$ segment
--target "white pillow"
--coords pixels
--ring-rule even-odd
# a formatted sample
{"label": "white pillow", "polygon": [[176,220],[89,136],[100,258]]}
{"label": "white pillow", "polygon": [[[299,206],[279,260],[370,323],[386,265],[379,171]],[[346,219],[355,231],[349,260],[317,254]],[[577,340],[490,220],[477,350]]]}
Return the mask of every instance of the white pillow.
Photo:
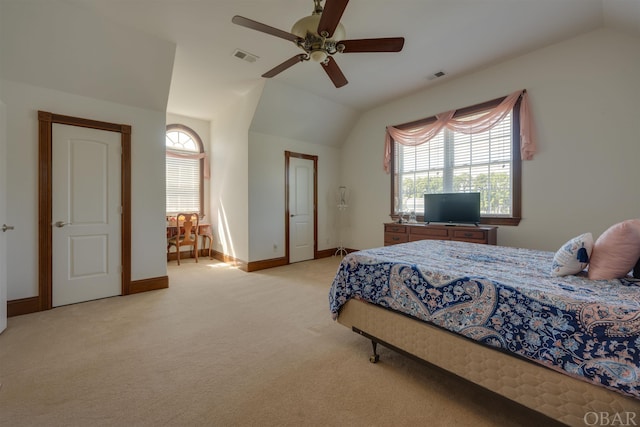
{"label": "white pillow", "polygon": [[552,276],[563,276],[576,274],[584,270],[587,266],[593,249],[594,243],[592,233],[585,233],[570,240],[563,245],[556,253],[553,260],[552,271]]}

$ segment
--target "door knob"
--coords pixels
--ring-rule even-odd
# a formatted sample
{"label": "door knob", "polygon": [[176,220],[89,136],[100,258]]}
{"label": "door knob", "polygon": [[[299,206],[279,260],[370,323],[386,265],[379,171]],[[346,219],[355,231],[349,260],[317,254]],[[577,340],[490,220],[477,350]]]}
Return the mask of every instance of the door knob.
{"label": "door knob", "polygon": [[14,230],[14,226],[8,226],[5,224],[3,224],[2,227],[2,232],[5,232],[9,230]]}
{"label": "door knob", "polygon": [[65,226],[66,225],[67,225],[71,224],[63,221],[57,221],[54,225],[59,228],[61,228]]}

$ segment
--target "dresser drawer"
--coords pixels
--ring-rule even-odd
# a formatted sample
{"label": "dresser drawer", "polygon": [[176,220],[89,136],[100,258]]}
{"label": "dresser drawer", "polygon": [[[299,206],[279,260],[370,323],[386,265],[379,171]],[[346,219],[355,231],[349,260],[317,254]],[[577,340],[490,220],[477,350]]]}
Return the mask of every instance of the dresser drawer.
{"label": "dresser drawer", "polygon": [[452,229],[452,239],[457,240],[473,242],[483,242],[483,243],[487,241],[486,232],[482,230],[471,230],[467,229],[463,230],[458,230]]}
{"label": "dresser drawer", "polygon": [[385,233],[406,233],[407,231],[407,226],[398,224],[385,224]]}
{"label": "dresser drawer", "polygon": [[420,227],[415,227],[411,229],[410,235],[414,238],[411,240],[432,239],[439,239],[446,240],[450,239],[449,230],[446,228]]}
{"label": "dresser drawer", "polygon": [[397,233],[385,232],[384,239],[384,244],[385,246],[390,245],[409,242],[408,241],[408,234],[404,233]]}

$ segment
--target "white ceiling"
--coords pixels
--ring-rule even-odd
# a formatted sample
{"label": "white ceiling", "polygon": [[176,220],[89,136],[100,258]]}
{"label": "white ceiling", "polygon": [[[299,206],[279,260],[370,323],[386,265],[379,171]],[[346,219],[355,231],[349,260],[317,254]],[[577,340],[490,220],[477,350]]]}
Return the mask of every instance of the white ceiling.
{"label": "white ceiling", "polygon": [[[278,82],[313,94],[352,109],[362,111],[442,81],[603,26],[611,26],[640,36],[640,1],[634,0],[396,0],[351,0],[341,20],[346,28],[348,39],[403,36],[407,40],[401,53],[336,54],[336,59],[350,84],[337,90],[318,64],[310,61],[298,64],[275,77]],[[261,74],[301,51],[291,42],[232,24],[230,19],[237,14],[289,32],[295,20],[312,13],[313,0],[62,0],[68,4],[174,43],[177,47],[167,108],[168,112],[214,121],[217,113],[241,94],[261,83]],[[234,49],[242,49],[258,56],[258,62],[249,63],[233,57]],[[429,75],[442,70],[447,76],[429,81]]]}

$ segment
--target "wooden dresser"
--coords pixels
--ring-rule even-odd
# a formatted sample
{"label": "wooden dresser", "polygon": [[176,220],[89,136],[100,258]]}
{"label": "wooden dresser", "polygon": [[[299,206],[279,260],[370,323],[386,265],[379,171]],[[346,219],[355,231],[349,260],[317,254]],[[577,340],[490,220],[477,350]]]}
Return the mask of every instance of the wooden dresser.
{"label": "wooden dresser", "polygon": [[471,226],[455,225],[433,224],[386,223],[384,226],[384,246],[420,240],[450,240],[463,241],[475,243],[496,245],[497,241],[497,226]]}

